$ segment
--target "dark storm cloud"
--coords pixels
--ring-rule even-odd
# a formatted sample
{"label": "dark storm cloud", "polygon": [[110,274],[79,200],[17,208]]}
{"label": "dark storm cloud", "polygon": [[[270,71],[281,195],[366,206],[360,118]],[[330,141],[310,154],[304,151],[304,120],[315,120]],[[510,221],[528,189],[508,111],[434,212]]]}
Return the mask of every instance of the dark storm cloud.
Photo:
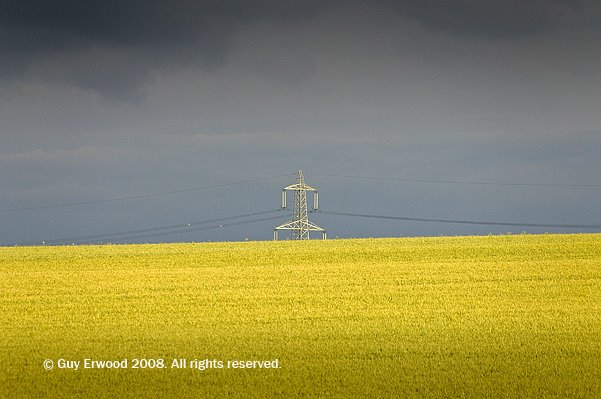
{"label": "dark storm cloud", "polygon": [[[13,77],[33,74],[45,79],[65,80],[81,87],[104,92],[126,92],[140,85],[153,69],[192,64],[208,67],[220,65],[226,56],[228,38],[239,26],[255,21],[265,20],[286,23],[306,18],[324,9],[329,2],[313,1],[302,2],[275,0],[245,1],[220,0],[208,1],[123,0],[117,1],[9,1],[0,1],[0,56],[3,60],[0,71],[4,76]],[[42,66],[32,72],[32,66]]]}
{"label": "dark storm cloud", "polygon": [[25,49],[56,48],[83,41],[117,44],[143,45],[150,43],[156,46],[167,44],[184,45],[198,40],[198,36],[204,34],[219,33],[230,28],[234,24],[260,19],[276,19],[284,22],[308,16],[323,8],[324,2],[317,1],[265,0],[254,1],[226,0],[193,1],[137,0],[102,1],[23,1],[5,0],[0,3],[1,10],[0,22],[4,28],[14,29],[22,34],[21,39],[13,43],[4,41],[4,45]]}
{"label": "dark storm cloud", "polygon": [[459,0],[453,2],[434,0],[317,1],[269,0],[208,0],[203,1],[181,0],[60,1],[0,0],[0,72],[6,79],[31,75],[44,80],[66,81],[73,85],[107,94],[127,94],[141,86],[153,70],[189,65],[208,68],[221,66],[227,58],[231,36],[239,28],[253,22],[266,21],[277,24],[287,24],[326,13],[343,14],[344,10],[358,5],[365,10],[376,9],[387,11],[392,10],[407,19],[416,21],[426,28],[482,38],[505,38],[522,37],[570,27],[599,24],[599,5],[589,0],[571,1],[562,0],[524,1]]}
{"label": "dark storm cloud", "polygon": [[601,21],[600,8],[597,1],[591,0],[504,0],[458,0],[452,1],[430,0],[407,0],[403,1],[387,0],[381,0],[382,4],[393,8],[403,15],[415,19],[427,27],[471,36],[495,39],[502,38],[515,38],[528,36],[575,27],[590,26],[598,28]]}
{"label": "dark storm cloud", "polygon": [[[239,24],[260,20],[288,22],[319,14],[332,7],[342,9],[350,7],[354,2],[307,0],[303,1],[285,0],[206,0],[202,1],[180,0],[171,1],[163,0],[77,1],[70,0],[30,1],[1,0],[0,24],[3,33],[0,45],[5,49],[21,52],[52,50],[91,43],[132,46],[150,46],[164,49],[168,46],[179,47],[220,40]],[[361,2],[364,8],[389,7],[428,26],[475,35],[492,36],[510,36],[535,33],[547,30],[599,21],[599,7],[594,0],[537,0],[523,1],[459,0],[450,2],[437,0],[377,0]]]}

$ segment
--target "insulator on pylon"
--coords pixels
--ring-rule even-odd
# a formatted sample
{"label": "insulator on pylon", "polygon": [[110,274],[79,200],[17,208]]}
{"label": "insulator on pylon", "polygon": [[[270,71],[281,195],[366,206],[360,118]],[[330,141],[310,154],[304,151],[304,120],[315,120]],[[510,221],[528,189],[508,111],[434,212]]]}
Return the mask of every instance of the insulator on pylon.
{"label": "insulator on pylon", "polygon": [[318,193],[316,190],[314,193],[314,210],[318,210]]}
{"label": "insulator on pylon", "polygon": [[286,209],[286,192],[284,189],[282,192],[282,209]]}

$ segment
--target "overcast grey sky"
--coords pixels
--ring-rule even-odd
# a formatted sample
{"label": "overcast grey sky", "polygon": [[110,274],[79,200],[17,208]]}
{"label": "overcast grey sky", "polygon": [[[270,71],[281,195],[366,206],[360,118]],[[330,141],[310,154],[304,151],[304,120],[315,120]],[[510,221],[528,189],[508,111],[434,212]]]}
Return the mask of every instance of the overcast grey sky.
{"label": "overcast grey sky", "polygon": [[[421,1],[354,0],[348,1],[171,1],[161,0],[85,1],[0,1],[0,245],[142,229],[229,216],[278,208],[281,188],[294,180],[289,176],[207,189],[84,205],[14,210],[168,192],[305,171],[307,182],[320,190],[320,206],[328,210],[415,217],[565,224],[601,224],[601,187],[555,187],[454,184],[331,177],[324,174],[452,181],[601,185],[601,3],[592,0],[504,1],[495,0]],[[478,226],[392,221],[311,215],[332,237],[473,234],[512,232],[579,231],[566,229]],[[178,235],[150,237],[138,241],[185,241],[269,239],[278,220]]]}

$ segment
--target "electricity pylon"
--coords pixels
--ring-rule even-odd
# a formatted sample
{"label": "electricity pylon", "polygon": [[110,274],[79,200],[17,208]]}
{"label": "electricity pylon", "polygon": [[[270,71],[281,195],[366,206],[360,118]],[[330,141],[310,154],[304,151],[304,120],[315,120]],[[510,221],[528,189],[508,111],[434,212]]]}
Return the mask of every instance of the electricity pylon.
{"label": "electricity pylon", "polygon": [[278,240],[278,230],[291,230],[291,234],[290,238],[293,240],[310,240],[310,231],[318,231],[322,232],[322,238],[326,240],[326,230],[308,220],[308,214],[306,194],[307,191],[312,191],[314,196],[314,210],[318,210],[318,193],[317,189],[307,185],[304,180],[302,170],[298,170],[295,184],[285,187],[282,192],[282,209],[286,209],[286,191],[294,191],[294,203],[292,220],[275,228],[274,233],[274,240]]}

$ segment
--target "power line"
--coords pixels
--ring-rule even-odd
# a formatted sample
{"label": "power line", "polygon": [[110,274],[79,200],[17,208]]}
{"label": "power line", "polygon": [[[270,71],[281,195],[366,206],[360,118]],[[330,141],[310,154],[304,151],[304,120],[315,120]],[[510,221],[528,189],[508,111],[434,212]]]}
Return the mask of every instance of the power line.
{"label": "power line", "polygon": [[397,220],[423,222],[431,222],[455,224],[483,225],[506,226],[533,227],[562,228],[589,229],[601,229],[601,225],[575,224],[552,224],[530,223],[529,222],[519,223],[488,221],[464,220],[443,219],[427,218],[421,218],[397,216],[390,216],[344,212],[324,211],[319,211],[319,213],[328,215],[356,217],[393,220]]}
{"label": "power line", "polygon": [[45,241],[46,243],[71,242],[75,241],[104,239],[122,236],[128,236],[133,234],[146,233],[153,231],[166,230],[177,228],[187,227],[195,225],[212,223],[222,221],[242,218],[261,215],[280,211],[280,209],[271,210],[251,213],[250,213],[226,217],[193,222],[159,226],[149,228],[101,234],[75,237],[70,237]]}
{"label": "power line", "polygon": [[168,195],[187,192],[211,189],[248,183],[284,177],[292,176],[294,174],[284,174],[282,175],[272,176],[260,178],[243,180],[227,183],[218,184],[185,189],[154,193],[143,194],[131,196],[127,196],[112,198],[96,200],[47,205],[27,207],[3,209],[0,212],[5,212],[20,211],[44,209],[87,205],[103,203],[138,199],[151,197]]}
{"label": "power line", "polygon": [[340,178],[359,179],[381,180],[388,181],[398,181],[415,182],[430,183],[453,184],[478,185],[501,186],[547,187],[570,188],[597,188],[601,187],[601,184],[558,184],[536,183],[499,182],[479,181],[447,180],[420,179],[418,178],[399,178],[383,177],[369,176],[347,175],[342,175],[319,173],[311,173],[314,175]]}
{"label": "power line", "polygon": [[[244,214],[220,218],[197,221],[186,223],[158,226],[142,229],[92,235],[59,238],[61,239],[44,240],[44,244],[76,243],[103,240],[108,240],[115,239],[119,240],[144,233],[149,233],[154,231],[167,230],[178,228],[186,228],[177,232],[197,231],[198,229],[188,228],[195,225],[213,223],[228,220],[238,219],[282,211],[279,209],[264,211]],[[34,241],[14,244],[19,246],[34,245],[38,245],[41,241]],[[157,235],[168,234],[172,234],[172,232],[167,232],[163,233],[153,233]],[[276,217],[280,218],[281,216]]]}
{"label": "power line", "polygon": [[[156,233],[141,235],[137,235],[122,237],[118,238],[117,241],[122,241],[163,236],[177,234],[187,233],[197,231],[216,229],[246,224],[256,223],[258,222],[274,220],[283,218],[279,215],[277,216],[267,217],[249,220],[216,225],[207,226],[195,228],[178,230],[161,233]],[[77,244],[89,243],[88,241],[73,242]]]}

